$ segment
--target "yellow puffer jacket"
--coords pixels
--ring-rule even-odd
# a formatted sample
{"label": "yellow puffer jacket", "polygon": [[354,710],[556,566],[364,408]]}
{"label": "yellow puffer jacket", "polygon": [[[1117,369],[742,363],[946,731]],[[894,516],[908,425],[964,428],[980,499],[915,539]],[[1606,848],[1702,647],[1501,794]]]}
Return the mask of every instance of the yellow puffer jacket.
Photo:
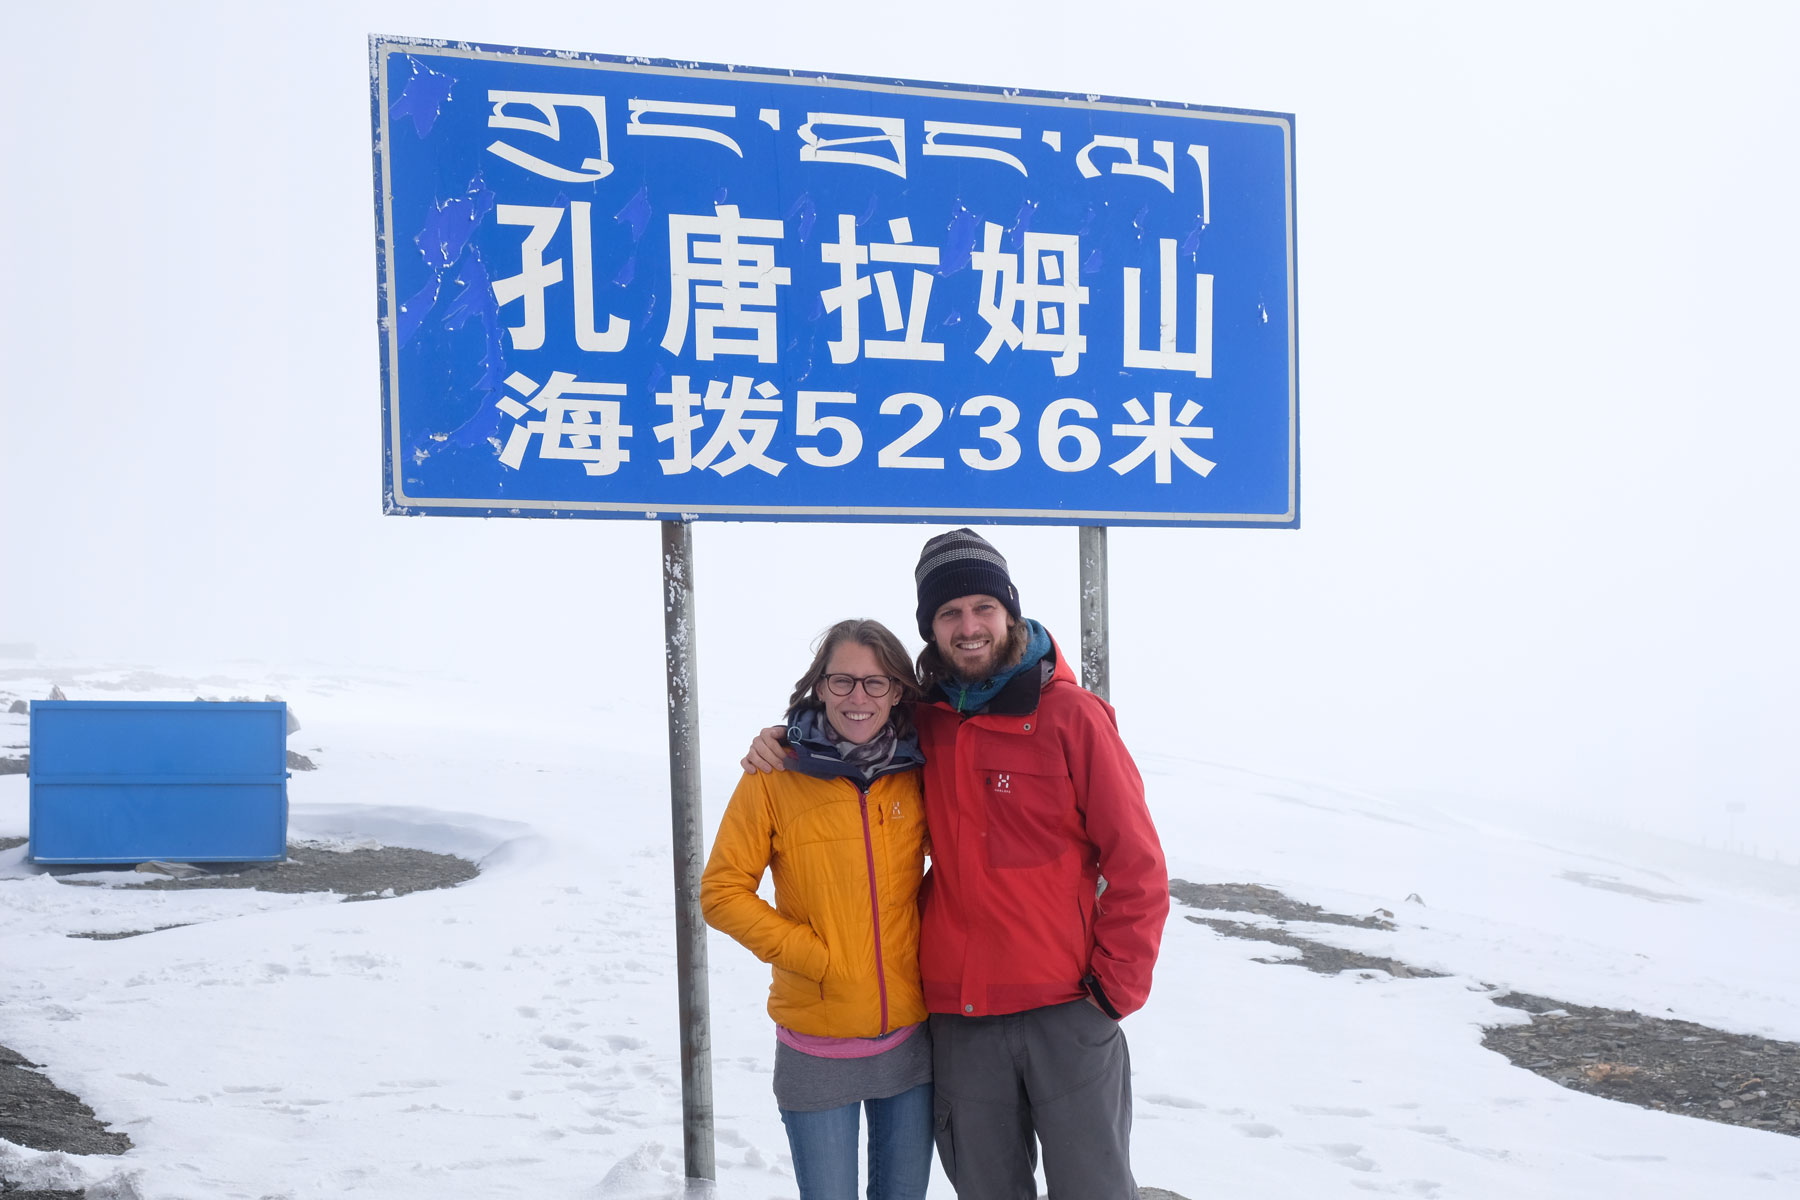
{"label": "yellow puffer jacket", "polygon": [[[736,939],[774,969],[767,1012],[779,1025],[807,1035],[869,1038],[925,1019],[918,965],[919,891],[927,845],[918,769],[879,776],[865,796],[851,780],[815,778],[796,771],[745,774],[729,802],[702,879],[701,902],[706,923]],[[772,870],[776,903],[772,907],[756,894],[765,868]]]}

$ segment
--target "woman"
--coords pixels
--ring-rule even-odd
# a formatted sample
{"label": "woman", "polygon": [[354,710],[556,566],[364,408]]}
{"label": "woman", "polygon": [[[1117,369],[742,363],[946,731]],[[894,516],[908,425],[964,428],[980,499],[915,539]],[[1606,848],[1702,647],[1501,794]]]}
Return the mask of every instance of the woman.
{"label": "woman", "polygon": [[[774,967],[768,1009],[778,1028],[773,1090],[788,1134],[801,1200],[848,1200],[857,1195],[859,1114],[868,1110],[868,1200],[916,1200],[927,1191],[932,1149],[931,1053],[918,969],[919,889],[927,846],[919,778],[921,760],[907,705],[920,695],[912,665],[895,635],[875,620],[849,620],[830,627],[789,700],[788,737],[796,756],[783,773],[746,773],[730,800],[701,883],[704,918]],[[756,895],[765,868],[773,874],[775,905]]]}

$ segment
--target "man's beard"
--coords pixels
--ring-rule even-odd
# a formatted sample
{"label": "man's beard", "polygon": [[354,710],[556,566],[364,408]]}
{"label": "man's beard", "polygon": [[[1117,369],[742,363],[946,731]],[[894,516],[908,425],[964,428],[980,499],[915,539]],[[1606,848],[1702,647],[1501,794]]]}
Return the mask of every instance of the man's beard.
{"label": "man's beard", "polygon": [[965,674],[955,654],[946,654],[942,647],[938,647],[939,655],[957,682],[965,686],[979,685],[1000,674],[1019,661],[1029,643],[1029,628],[1022,619],[1010,626],[1003,640],[992,643],[984,665],[973,674]]}

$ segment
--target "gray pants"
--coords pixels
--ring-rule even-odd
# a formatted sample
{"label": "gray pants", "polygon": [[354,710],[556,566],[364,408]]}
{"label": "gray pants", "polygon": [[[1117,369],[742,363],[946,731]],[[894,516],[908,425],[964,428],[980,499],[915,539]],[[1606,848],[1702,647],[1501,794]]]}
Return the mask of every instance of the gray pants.
{"label": "gray pants", "polygon": [[1050,1200],[1136,1200],[1137,1190],[1130,1166],[1129,1141],[1132,1114],[1128,1048],[1121,1026],[1086,1000],[1001,1016],[979,1018],[935,1013],[930,1018],[933,1041],[935,1138],[941,1163],[960,1200],[1036,1200],[1033,1174],[1041,1142]]}

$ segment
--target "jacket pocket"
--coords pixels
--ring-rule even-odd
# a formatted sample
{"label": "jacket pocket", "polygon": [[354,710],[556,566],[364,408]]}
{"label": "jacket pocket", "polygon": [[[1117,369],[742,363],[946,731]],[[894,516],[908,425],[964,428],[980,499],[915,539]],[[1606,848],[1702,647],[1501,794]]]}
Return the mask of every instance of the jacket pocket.
{"label": "jacket pocket", "polygon": [[770,961],[772,966],[815,982],[823,979],[829,974],[831,957],[829,945],[817,931],[808,924],[803,931],[797,929],[783,948],[783,952]]}
{"label": "jacket pocket", "polygon": [[825,998],[825,983],[813,980],[800,973],[777,966],[772,969],[772,990],[777,1000],[793,1005],[814,1008]]}
{"label": "jacket pocket", "polygon": [[1080,835],[1072,783],[1059,762],[1041,754],[1024,753],[1022,748],[995,749],[977,756],[976,769],[988,820],[987,850],[990,864],[998,868],[1027,868],[1048,864],[1066,852]]}
{"label": "jacket pocket", "polygon": [[952,1104],[941,1091],[934,1091],[933,1106],[934,1138],[938,1155],[945,1174],[953,1183],[957,1176]]}

